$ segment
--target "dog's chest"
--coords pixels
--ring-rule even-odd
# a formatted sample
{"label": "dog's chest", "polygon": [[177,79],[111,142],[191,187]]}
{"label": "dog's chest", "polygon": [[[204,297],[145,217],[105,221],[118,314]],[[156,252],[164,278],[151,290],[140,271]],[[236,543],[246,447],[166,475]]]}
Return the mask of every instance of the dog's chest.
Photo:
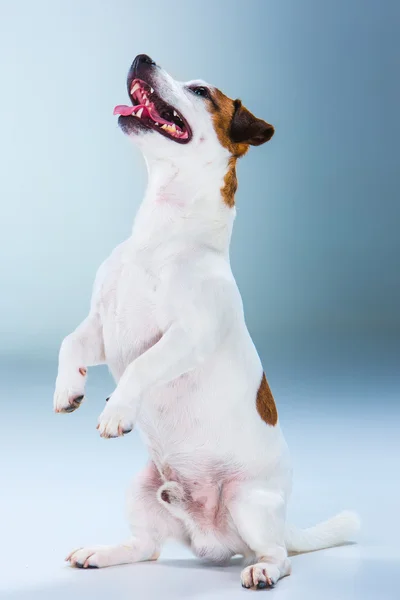
{"label": "dog's chest", "polygon": [[155,264],[143,257],[126,252],[121,254],[119,261],[108,268],[101,289],[101,308],[105,351],[107,363],[114,375],[118,378],[129,363],[157,342],[168,325],[168,315],[162,298],[164,294],[164,285]]}

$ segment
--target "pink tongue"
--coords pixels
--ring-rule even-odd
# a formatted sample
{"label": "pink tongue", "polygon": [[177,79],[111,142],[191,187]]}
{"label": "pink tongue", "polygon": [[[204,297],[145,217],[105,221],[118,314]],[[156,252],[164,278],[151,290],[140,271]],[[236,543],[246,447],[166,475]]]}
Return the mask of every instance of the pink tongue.
{"label": "pink tongue", "polygon": [[133,106],[121,105],[119,105],[114,108],[113,114],[116,115],[129,116],[133,114],[135,107]]}
{"label": "pink tongue", "polygon": [[164,119],[159,115],[155,109],[154,105],[147,106],[141,105],[130,106],[124,105],[119,105],[114,108],[113,114],[116,115],[129,116],[142,109],[142,116],[146,116],[150,117],[153,121],[157,122],[162,125],[165,124],[171,124],[171,122]]}
{"label": "pink tongue", "polygon": [[[139,105],[133,106],[121,105],[117,105],[114,109],[113,114],[115,115],[130,116],[142,109],[142,116],[146,116],[149,117],[160,126],[165,124],[170,126],[171,122],[166,120],[161,117],[155,109],[154,105],[149,106]],[[186,138],[188,137],[187,131],[181,134]]]}

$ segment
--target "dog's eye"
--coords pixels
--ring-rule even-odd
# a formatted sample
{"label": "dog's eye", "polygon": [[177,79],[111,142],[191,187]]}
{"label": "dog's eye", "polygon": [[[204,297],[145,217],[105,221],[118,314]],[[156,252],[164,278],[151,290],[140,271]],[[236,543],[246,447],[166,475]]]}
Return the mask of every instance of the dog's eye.
{"label": "dog's eye", "polygon": [[190,88],[193,93],[199,96],[205,97],[209,97],[209,90],[206,88],[202,86],[198,86]]}

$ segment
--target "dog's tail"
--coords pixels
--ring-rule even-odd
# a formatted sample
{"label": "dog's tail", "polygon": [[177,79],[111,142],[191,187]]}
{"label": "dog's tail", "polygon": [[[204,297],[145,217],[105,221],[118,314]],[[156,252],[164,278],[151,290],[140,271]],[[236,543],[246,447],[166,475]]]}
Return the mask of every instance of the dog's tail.
{"label": "dog's tail", "polygon": [[300,553],[318,550],[342,544],[351,540],[360,528],[360,519],[356,513],[349,511],[344,511],[331,518],[312,527],[304,529],[300,529],[287,524],[285,531],[285,542],[288,552]]}

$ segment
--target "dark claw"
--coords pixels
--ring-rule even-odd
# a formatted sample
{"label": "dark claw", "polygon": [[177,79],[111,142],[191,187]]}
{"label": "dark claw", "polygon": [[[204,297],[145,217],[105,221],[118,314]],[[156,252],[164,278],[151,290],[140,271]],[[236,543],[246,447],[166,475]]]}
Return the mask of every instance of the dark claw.
{"label": "dark claw", "polygon": [[242,587],[246,589],[250,589],[250,586],[248,586],[242,583]]}
{"label": "dark claw", "polygon": [[106,398],[106,402],[108,402],[110,398],[110,396]]}
{"label": "dark claw", "polygon": [[80,405],[84,397],[85,396],[81,395],[73,399],[69,406],[64,409],[63,410],[62,412],[70,413],[77,409]]}
{"label": "dark claw", "polygon": [[123,433],[124,435],[130,433],[132,430],[132,428],[126,430],[123,430],[122,434]]}
{"label": "dark claw", "polygon": [[81,563],[76,562],[74,565],[76,568],[83,569],[95,569],[100,568],[94,565],[90,565],[90,564],[86,567]]}
{"label": "dark claw", "polygon": [[259,589],[263,589],[267,587],[267,583],[262,581],[259,581],[257,585],[258,590]]}

